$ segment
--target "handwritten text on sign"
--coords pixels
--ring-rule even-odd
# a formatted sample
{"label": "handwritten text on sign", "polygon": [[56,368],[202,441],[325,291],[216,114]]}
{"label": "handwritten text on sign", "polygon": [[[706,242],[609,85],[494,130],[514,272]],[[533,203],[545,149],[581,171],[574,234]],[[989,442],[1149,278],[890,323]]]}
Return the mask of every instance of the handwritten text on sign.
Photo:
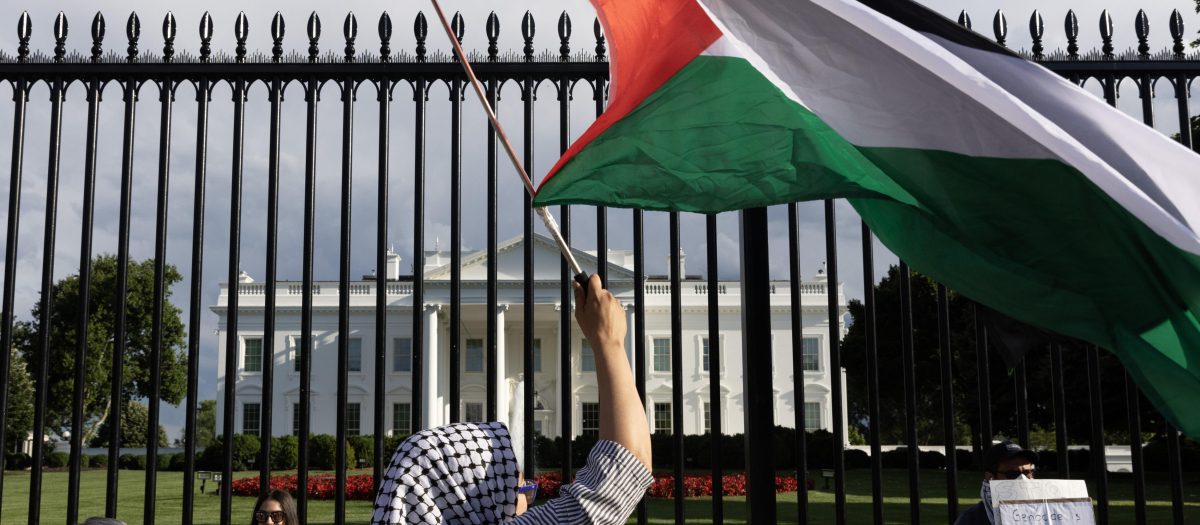
{"label": "handwritten text on sign", "polygon": [[1056,525],[1094,525],[1094,518],[1091,501],[1087,494],[1085,482],[1081,480],[1039,480],[1020,479],[1016,480],[991,480],[992,504],[1002,525],[1031,525],[1035,524]]}

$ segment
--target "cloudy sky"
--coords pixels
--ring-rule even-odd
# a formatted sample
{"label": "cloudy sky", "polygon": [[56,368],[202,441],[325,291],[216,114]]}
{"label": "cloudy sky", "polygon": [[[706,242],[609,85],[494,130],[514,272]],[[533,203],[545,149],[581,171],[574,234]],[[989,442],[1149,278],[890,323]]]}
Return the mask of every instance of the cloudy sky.
{"label": "cloudy sky", "polygon": [[[214,49],[234,50],[233,20],[242,9],[250,19],[249,49],[270,52],[270,20],[279,5],[288,24],[284,50],[308,48],[304,22],[314,9],[324,20],[321,48],[341,52],[343,18],[352,10],[359,19],[358,49],[378,51],[375,23],[386,8],[394,21],[393,52],[413,52],[412,20],[419,10],[432,11],[426,2],[391,3],[374,0],[342,0],[332,9],[327,1],[301,0],[276,4],[214,0],[206,3],[141,0],[14,2],[0,14],[0,27],[14,28],[22,9],[28,10],[34,25],[31,49],[52,52],[52,20],[61,9],[72,25],[67,47],[85,53],[91,45],[88,26],[99,4],[109,24],[104,48],[124,53],[124,20],[136,10],[143,25],[140,49],[161,54],[161,22],[169,9],[179,24],[176,51],[198,52],[197,24],[207,8],[215,22]],[[204,264],[199,270],[190,266],[194,180],[196,107],[194,87],[180,85],[176,93],[170,162],[168,261],[186,275],[202,269],[205,286],[204,305],[212,305],[228,272],[232,110],[230,86],[215,87],[210,118]],[[1100,47],[1098,20],[1104,8],[1110,11],[1116,27],[1114,42],[1118,51],[1137,46],[1133,23],[1139,6],[1149,15],[1153,50],[1171,45],[1167,22],[1173,8],[1181,11],[1192,36],[1200,26],[1193,2],[1182,0],[1093,0],[1086,2],[1014,0],[928,0],[926,4],[952,19],[966,7],[977,30],[990,35],[991,19],[999,8],[1009,17],[1008,46],[1024,50],[1032,46],[1027,24],[1033,9],[1043,9],[1046,49],[1066,47],[1062,20],[1070,7],[1079,15],[1081,48]],[[32,91],[26,133],[16,288],[18,319],[26,319],[39,290],[45,220],[49,101],[44,83]],[[269,102],[263,85],[252,86],[247,104],[241,268],[260,280],[264,274]],[[353,247],[351,275],[370,274],[375,264],[378,105],[373,85],[361,86],[355,112]],[[86,109],[83,88],[72,86],[64,107],[55,273],[57,279],[78,272]],[[300,280],[305,118],[303,96],[297,85],[285,92],[282,143],[279,266],[281,279]],[[320,109],[316,279],[337,280],[341,111],[337,86],[328,83]],[[131,255],[138,260],[153,256],[160,109],[157,86],[143,86],[136,121]],[[412,259],[413,108],[411,88],[398,85],[392,105],[389,235],[407,270]],[[101,107],[94,251],[115,253],[117,244],[122,108],[118,85],[109,85]],[[445,85],[431,89],[428,113],[426,249],[449,247],[449,100]],[[573,49],[592,50],[594,10],[586,0],[526,0],[500,10],[500,50],[521,49],[520,19],[528,9],[537,21],[536,49],[557,49],[556,21],[564,8],[574,21]],[[469,97],[463,106],[464,252],[485,247],[484,215],[486,170],[486,120],[477,103]],[[849,205],[837,203],[838,270],[851,299],[861,297],[864,288],[860,220]],[[556,87],[543,83],[537,93],[534,178],[540,179],[559,156]],[[822,203],[803,203],[802,208],[802,273],[809,278],[825,261],[825,229]],[[200,399],[216,398],[216,316],[205,307],[201,325]],[[512,172],[501,162],[500,239],[516,236],[521,232],[521,188]],[[496,3],[479,0],[445,0],[444,9],[465,13],[465,48],[487,49],[482,24]],[[690,273],[704,273],[707,264],[703,216],[684,215],[681,233]],[[648,272],[666,273],[667,215],[650,212],[646,222]],[[736,214],[720,215],[718,249],[721,278],[738,278]],[[787,279],[786,207],[771,209],[771,264],[774,277]],[[571,137],[578,137],[596,115],[590,87],[580,84],[571,103]],[[498,111],[521,152],[519,87],[510,83],[502,92]],[[596,223],[593,207],[574,207],[572,243],[583,249],[595,249]],[[610,249],[631,249],[631,211],[609,211]],[[1178,120],[1170,87],[1163,85],[1155,104],[1160,132],[1176,133]],[[1136,86],[1124,81],[1119,108],[1141,118]],[[163,423],[172,439],[180,436],[183,408],[164,406]],[[897,259],[876,242],[875,276],[882,275]],[[15,29],[0,34],[0,50],[13,55],[18,44]],[[428,48],[446,49],[446,40],[431,18]],[[188,314],[187,277],[171,300]],[[0,104],[0,122],[12,122],[12,104]],[[12,126],[0,125],[0,144],[11,144]],[[10,164],[11,147],[0,147],[0,167]],[[0,183],[0,202],[7,202],[9,185]]]}

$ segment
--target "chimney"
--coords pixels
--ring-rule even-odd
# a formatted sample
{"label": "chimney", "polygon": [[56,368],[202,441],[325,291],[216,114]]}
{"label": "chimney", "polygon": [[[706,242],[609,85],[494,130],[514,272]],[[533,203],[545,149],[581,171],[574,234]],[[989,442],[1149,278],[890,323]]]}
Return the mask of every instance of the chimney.
{"label": "chimney", "polygon": [[398,281],[400,276],[400,265],[401,257],[392,251],[392,246],[390,246],[386,255],[387,261],[386,280],[391,281]]}
{"label": "chimney", "polygon": [[[681,280],[686,279],[685,266],[686,255],[683,251],[681,246],[679,252],[679,263],[678,270]],[[668,279],[670,279],[672,274],[671,262],[671,258],[669,255],[666,259],[668,264]]]}

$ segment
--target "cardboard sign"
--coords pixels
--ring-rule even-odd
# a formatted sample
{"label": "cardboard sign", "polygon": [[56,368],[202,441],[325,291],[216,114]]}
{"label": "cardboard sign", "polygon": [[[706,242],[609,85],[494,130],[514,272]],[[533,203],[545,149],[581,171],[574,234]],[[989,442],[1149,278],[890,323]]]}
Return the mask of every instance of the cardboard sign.
{"label": "cardboard sign", "polygon": [[1007,525],[1095,525],[1091,499],[1088,496],[1085,482],[1081,480],[1043,480],[1020,479],[1016,480],[990,480],[993,507],[1000,524]]}

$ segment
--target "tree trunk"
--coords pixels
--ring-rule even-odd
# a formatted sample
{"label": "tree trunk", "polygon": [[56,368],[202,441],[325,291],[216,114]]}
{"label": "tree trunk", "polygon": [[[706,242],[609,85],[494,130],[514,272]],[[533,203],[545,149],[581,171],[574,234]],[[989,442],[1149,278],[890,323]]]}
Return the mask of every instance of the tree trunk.
{"label": "tree trunk", "polygon": [[109,413],[111,406],[111,397],[106,404],[105,410],[101,416],[88,430],[81,442],[81,448],[85,446],[90,440],[95,431],[106,419]]}

